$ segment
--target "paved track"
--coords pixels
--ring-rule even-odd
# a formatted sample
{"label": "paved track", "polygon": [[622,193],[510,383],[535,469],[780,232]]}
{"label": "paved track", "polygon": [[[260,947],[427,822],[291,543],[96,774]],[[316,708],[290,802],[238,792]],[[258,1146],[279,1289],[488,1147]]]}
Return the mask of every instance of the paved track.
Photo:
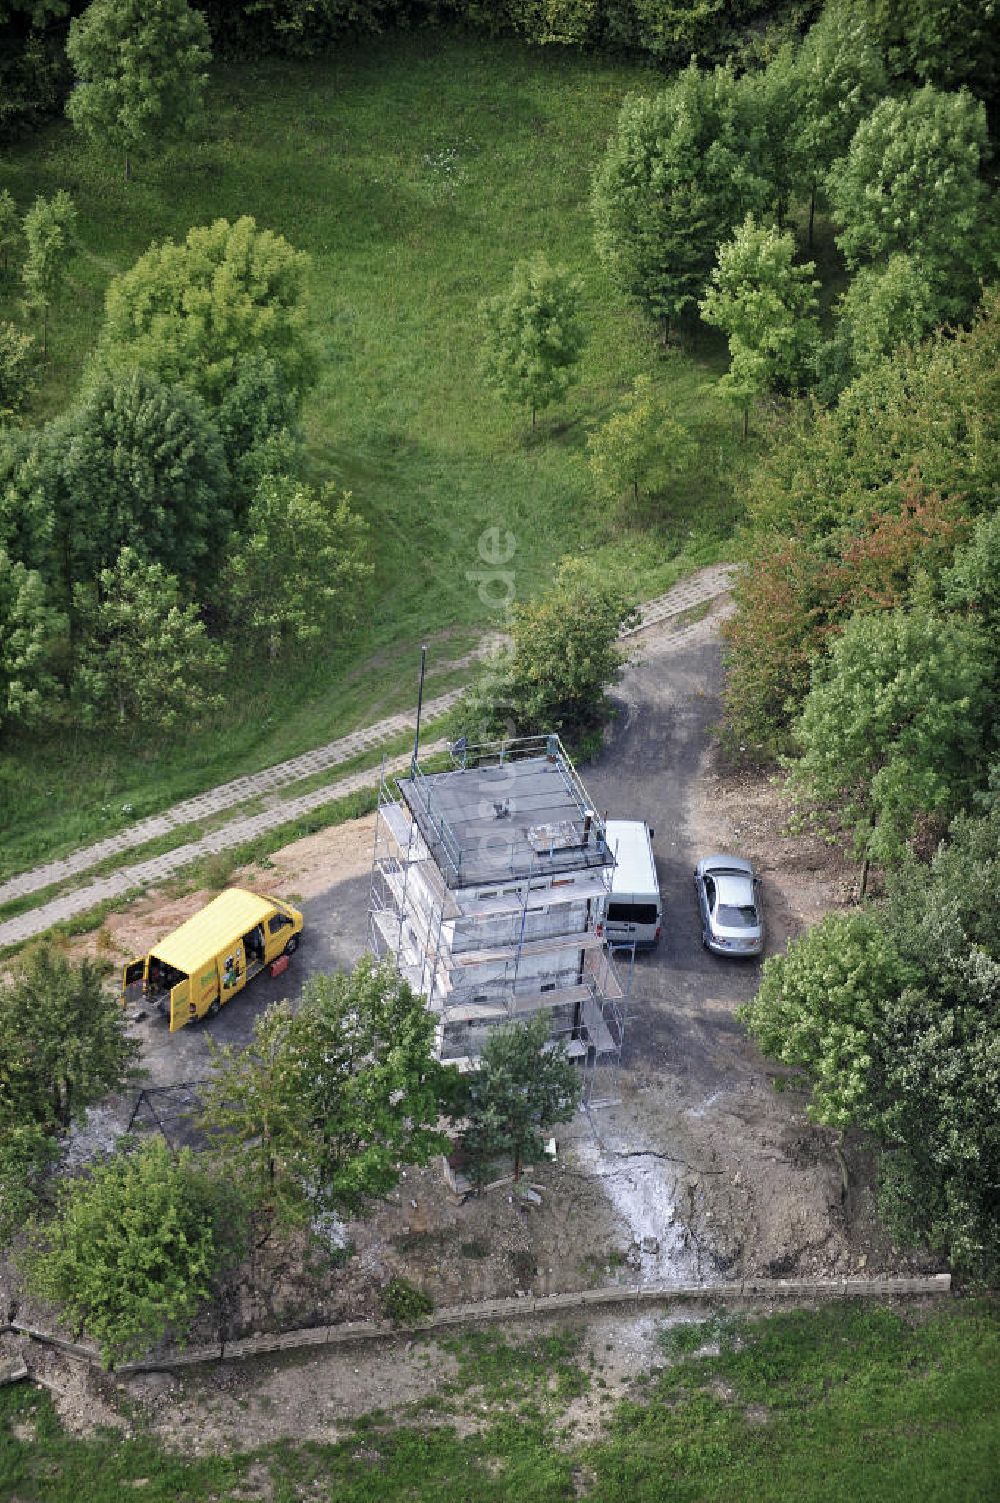
{"label": "paved track", "polygon": [[[415,713],[405,712],[386,718],[297,757],[218,786],[62,858],[40,865],[0,884],[1,904],[74,878],[113,855],[122,854],[163,835],[340,765],[415,727]],[[330,801],[372,786],[376,778],[371,769],[323,785],[255,815],[238,816],[219,828],[152,858],[119,869],[0,924],[0,947],[20,943],[111,898],[164,879],[201,856],[233,848]],[[729,589],[734,571],[731,565],[717,565],[700,571],[641,608],[641,623],[622,634],[627,639],[718,597]],[[428,723],[440,717],[456,702],[462,691],[454,690],[425,702],[424,715]],[[395,772],[405,768],[409,756],[401,756],[386,765]],[[427,751],[442,749],[445,743],[439,742]]]}
{"label": "paved track", "polygon": [[[287,799],[260,813],[236,817],[224,826],[200,838],[143,861],[132,864],[56,897],[24,914],[0,924],[0,947],[22,942],[109,899],[163,880],[198,858],[238,846],[329,802],[372,787],[377,781],[377,771],[368,769],[324,785],[298,797]],[[398,773],[408,768],[410,757],[409,753],[386,761],[386,772]],[[427,746],[426,753],[430,756],[447,748],[447,741],[439,740]]]}

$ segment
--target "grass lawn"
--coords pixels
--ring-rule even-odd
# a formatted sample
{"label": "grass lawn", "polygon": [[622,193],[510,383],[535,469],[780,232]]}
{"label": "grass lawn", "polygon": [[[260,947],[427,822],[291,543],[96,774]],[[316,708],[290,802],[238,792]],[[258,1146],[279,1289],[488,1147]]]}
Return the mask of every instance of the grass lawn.
{"label": "grass lawn", "polygon": [[580,1361],[579,1336],[570,1331],[511,1345],[495,1332],[454,1337],[448,1344],[460,1361],[457,1377],[400,1423],[382,1411],[358,1422],[352,1435],[336,1444],[279,1444],[249,1454],[191,1459],[165,1454],[143,1434],[138,1417],[131,1438],[103,1433],[82,1440],[64,1434],[45,1395],[24,1385],[0,1391],[0,1495],[28,1503],[115,1503],[124,1495],[162,1503],[270,1497],[276,1503],[305,1499],[335,1503],[508,1503],[565,1503],[581,1497],[596,1503],[741,1503],[813,1503],[978,1503],[995,1495],[1000,1465],[1000,1331],[995,1304],[954,1304],[912,1317],[869,1306],[837,1306],[814,1313],[785,1314],[755,1323],[729,1320],[664,1329],[662,1362],[654,1371],[637,1373],[633,1396],[611,1408],[603,1437],[587,1442],[572,1438],[560,1422],[568,1403],[604,1380]]}
{"label": "grass lawn", "polygon": [[[371,526],[377,571],[360,627],[350,640],[310,652],[275,675],[263,662],[238,664],[226,713],[198,737],[170,748],[70,733],[54,740],[8,739],[0,756],[0,871],[8,872],[113,829],[127,804],[136,817],[222,779],[273,762],[414,700],[417,644],[430,641],[433,666],[463,652],[492,615],[479,590],[479,538],[488,527],[513,534],[515,589],[524,598],[542,587],[560,556],[584,552],[647,598],[693,567],[724,555],[738,510],[739,481],[751,446],[740,444],[738,416],[706,386],[726,367],[724,346],[705,337],[688,353],[661,351],[651,329],[612,291],[594,255],[588,201],[591,176],[627,90],[657,85],[656,75],[617,62],[428,33],[390,38],[310,63],[267,62],[215,70],[204,137],[124,182],[118,160],[99,160],[60,122],[6,153],[0,179],[24,208],[38,194],[68,188],[78,205],[80,246],[68,294],[54,319],[50,358],[32,417],[52,416],[69,402],[99,330],[105,286],[151,243],[217,217],[251,214],[314,257],[314,319],[323,372],[303,416],[314,474],[348,487]],[[506,408],[477,378],[478,302],[507,284],[513,263],[538,249],[582,277],[588,338],[579,386],[530,433],[526,414]],[[586,463],[586,427],[607,415],[634,375],[646,371],[660,381],[699,442],[687,472],[656,508],[632,517],[594,499]],[[0,301],[0,317],[17,315],[17,285],[9,282]]]}

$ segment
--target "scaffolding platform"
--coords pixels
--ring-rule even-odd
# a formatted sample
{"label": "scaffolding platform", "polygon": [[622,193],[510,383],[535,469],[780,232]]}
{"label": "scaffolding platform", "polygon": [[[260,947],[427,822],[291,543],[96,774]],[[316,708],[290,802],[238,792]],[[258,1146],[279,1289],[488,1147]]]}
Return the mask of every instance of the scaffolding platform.
{"label": "scaffolding platform", "polygon": [[389,957],[436,1017],[436,1045],[439,1057],[462,1070],[472,1070],[492,1027],[547,1012],[553,1043],[561,1043],[585,1072],[584,1099],[590,1100],[596,1070],[617,1072],[624,1037],[625,993],[602,932],[614,860],[601,822],[557,736],[462,749],[461,765],[446,773],[426,774],[414,760],[408,776],[380,782],[369,906],[370,945],[376,956]]}

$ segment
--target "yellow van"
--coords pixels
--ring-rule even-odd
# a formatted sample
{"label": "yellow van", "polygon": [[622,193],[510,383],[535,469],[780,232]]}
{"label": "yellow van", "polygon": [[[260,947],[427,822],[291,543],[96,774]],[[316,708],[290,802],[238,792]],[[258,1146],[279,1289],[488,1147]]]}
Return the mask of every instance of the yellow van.
{"label": "yellow van", "polygon": [[199,1018],[214,1016],[250,979],[283,954],[291,955],[297,947],[303,926],[303,915],[285,902],[233,887],[223,892],[159,943],[145,956],[124,967],[122,1002],[146,1001],[168,1014],[171,1033]]}

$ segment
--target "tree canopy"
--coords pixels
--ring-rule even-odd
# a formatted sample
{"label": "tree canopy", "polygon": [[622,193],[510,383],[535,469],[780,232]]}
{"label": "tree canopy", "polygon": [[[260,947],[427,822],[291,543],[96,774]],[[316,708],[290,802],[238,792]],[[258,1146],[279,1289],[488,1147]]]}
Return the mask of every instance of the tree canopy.
{"label": "tree canopy", "polygon": [[51,945],[43,944],[29,953],[10,981],[0,984],[0,1122],[33,1124],[60,1133],[82,1117],[86,1108],[109,1092],[122,1088],[130,1080],[140,1047],[126,1035],[120,1002],[103,989],[100,968],[88,958],[72,963]]}
{"label": "tree canopy", "polygon": [[297,1013],[286,1004],[273,1005],[256,1023],[250,1047],[238,1051],[226,1046],[216,1052],[216,1073],[206,1099],[204,1123],[218,1135],[217,1149],[235,1180],[245,1187],[249,1200],[282,1220],[297,1223],[322,1211],[352,1214],[396,1185],[402,1165],[424,1162],[445,1144],[437,1125],[451,1072],[437,1063],[432,1054],[434,1022],[422,999],[390,968],[365,958],[351,972],[309,977]]}
{"label": "tree canopy", "polygon": [[758,225],[750,215],[718,252],[717,262],[699,307],[704,321],[722,328],[729,338],[730,370],[719,384],[742,402],[745,428],[751,399],[767,391],[793,391],[806,381],[810,355],[818,340],[815,263],[796,265],[794,237],[767,225]]}
{"label": "tree canopy", "polygon": [[524,1023],[492,1028],[482,1050],[478,1069],[469,1077],[463,1143],[478,1178],[483,1179],[497,1161],[512,1157],[515,1179],[519,1178],[523,1166],[542,1157],[544,1132],[571,1119],[580,1101],[581,1076],[561,1045],[550,1042],[550,1018],[542,1012]]}
{"label": "tree canopy", "polygon": [[582,286],[561,267],[552,267],[542,253],[515,266],[509,290],[481,304],[484,333],[482,364],[485,380],[511,401],[529,407],[533,427],[537,413],[563,397],[574,380],[584,336],[578,312]]}
{"label": "tree canopy", "polygon": [[808,192],[810,203],[808,242],[812,245],[817,190],[835,160],[845,155],[857,128],[887,91],[887,81],[883,59],[864,7],[851,4],[849,0],[828,0],[815,24],[808,30],[792,66],[792,117],[788,123],[791,140],[791,172],[798,185]]}
{"label": "tree canopy", "polygon": [[748,485],[747,557],[754,564],[736,582],[737,613],[728,630],[727,722],[742,743],[777,745],[809,688],[812,662],[822,657],[839,626],[855,611],[905,605],[922,590],[944,603],[943,578],[972,521],[993,511],[1000,480],[1000,354],[997,292],[989,290],[972,328],[935,335],[915,347],[903,347],[858,376],[827,411],[810,402],[794,406],[755,466]]}
{"label": "tree canopy", "polygon": [[827,1126],[872,1125],[872,1104],[878,1094],[876,1077],[879,1065],[874,1042],[876,1028],[887,1007],[915,977],[873,915],[831,913],[789,945],[787,953],[766,960],[758,993],[741,1014],[764,1053],[804,1070],[811,1084],[810,1116]]}
{"label": "tree canopy", "polygon": [[21,1229],[32,1211],[45,1176],[58,1155],[62,1134],[105,1094],[123,1088],[132,1080],[140,1052],[137,1043],[126,1035],[121,1004],[103,989],[99,967],[88,958],[74,964],[51,945],[43,943],[28,953],[9,980],[0,983],[0,1246]]}
{"label": "tree canopy", "polygon": [[9,722],[30,723],[42,717],[58,691],[57,667],[59,654],[66,632],[66,618],[49,604],[43,579],[36,573],[10,557],[0,546],[0,727]]}
{"label": "tree canopy", "polygon": [[912,254],[929,263],[950,266],[952,277],[984,270],[991,259],[987,242],[991,223],[987,186],[980,175],[989,140],[984,106],[966,92],[949,94],[927,85],[905,98],[884,98],[858,127],[845,157],[832,164],[826,186],[835,216],[843,227],[836,240],[851,267],[897,252]]}
{"label": "tree canopy", "polygon": [[20,242],[22,235],[22,226],[16,203],[8,189],[0,189],[0,257],[2,257],[2,270],[4,277],[8,274],[10,253]]}
{"label": "tree canopy", "polygon": [[0,422],[21,410],[29,397],[36,380],[34,339],[8,320],[0,320]]}
{"label": "tree canopy", "polygon": [[240,1213],[230,1186],[207,1175],[188,1148],[175,1155],[160,1138],[151,1138],[133,1152],[119,1150],[108,1161],[95,1165],[86,1177],[66,1180],[59,1186],[56,1217],[35,1229],[35,1245],[23,1260],[30,1292],[62,1306],[73,1328],[89,1331],[98,1342],[105,1365],[139,1355],[169,1332],[182,1339],[187,1325],[239,1249]]}
{"label": "tree canopy", "polygon": [[800,716],[793,729],[801,751],[791,774],[796,788],[832,807],[854,829],[859,850],[883,861],[896,857],[919,815],[950,816],[962,807],[987,765],[991,730],[991,679],[984,638],[974,625],[914,608],[853,617],[816,670]]}
{"label": "tree canopy", "polygon": [[632,94],[624,101],[616,130],[594,180],[592,199],[597,251],[617,286],[667,327],[691,316],[707,282],[718,246],[749,213],[760,213],[777,200],[776,188],[760,171],[762,126],[754,120],[753,98],[726,68],[704,73],[693,61],[668,88],[651,98]]}
{"label": "tree canopy", "polygon": [[1000,1038],[995,1021],[1000,986],[1000,921],[995,903],[983,901],[1000,880],[1000,805],[986,815],[958,818],[928,865],[907,856],[890,876],[886,905],[857,914],[830,914],[780,956],[766,961],[760,991],[741,1014],[764,1051],[803,1071],[811,1092],[810,1115],[829,1126],[868,1128],[879,1148],[879,1204],[896,1237],[928,1243],[963,1273],[994,1282],[1000,1265],[1000,1120],[996,1108],[1000,1083]]}
{"label": "tree canopy", "polygon": [[366,525],[350,505],[350,497],[327,486],[320,494],[288,477],[269,476],[262,480],[241,532],[230,544],[227,581],[228,607],[236,621],[265,643],[272,661],[290,644],[302,644],[356,619],[361,586],[370,576]]}
{"label": "tree canopy", "polygon": [[151,247],[130,270],[112,281],[106,294],[105,317],[96,358],[97,369],[115,372],[143,367],[168,384],[185,384],[216,410],[241,376],[247,357],[267,358],[276,364],[289,391],[300,395],[312,380],[314,365],[306,303],[309,260],[278,234],[258,227],[253,218],[245,216],[232,223],[224,219],[191,229],[181,244],[169,240]]}
{"label": "tree canopy", "polygon": [[84,12],[71,21],[66,50],[77,77],[67,103],[67,112],[75,127],[102,147],[108,146],[124,155],[125,179],[129,178],[132,158],[157,147],[189,129],[201,111],[210,55],[209,29],[204,16],[183,0],[158,0],[154,6],[143,0],[92,0]]}
{"label": "tree canopy", "polygon": [[864,12],[896,75],[931,83],[943,88],[956,89],[967,85],[978,97],[988,101],[996,96],[1000,57],[995,0],[905,0],[855,0],[855,5]]}
{"label": "tree canopy", "polygon": [[137,369],[99,380],[64,417],[55,421],[53,437],[58,469],[52,478],[53,556],[64,598],[71,601],[74,583],[95,580],[103,570],[113,568],[122,547],[159,564],[190,586],[204,588],[219,575],[221,553],[233,522],[229,474],[221,440],[202,400],[182,386],[168,386],[146,370]]}
{"label": "tree canopy", "polygon": [[588,461],[598,492],[615,500],[630,492],[634,507],[639,504],[640,494],[655,495],[664,491],[692,449],[692,440],[672,415],[667,397],[654,388],[648,376],[640,374],[607,421],[588,435]]}
{"label": "tree canopy", "polygon": [[842,350],[849,376],[872,369],[904,342],[914,346],[954,315],[962,318],[967,311],[967,301],[960,291],[958,296],[944,269],[927,263],[913,255],[895,251],[883,265],[860,267],[838,305],[837,341]]}
{"label": "tree canopy", "polygon": [[536,601],[512,606],[509,622],[511,645],[489,663],[455,711],[456,725],[475,739],[557,732],[573,738],[593,733],[608,716],[607,688],[618,680],[625,661],[616,641],[621,627],[635,619],[634,609],[625,594],[596,570],[579,560],[566,560],[551,588]]}
{"label": "tree canopy", "polygon": [[81,715],[87,723],[112,726],[136,739],[197,725],[209,712],[223,708],[222,675],[226,657],[223,646],[210,641],[196,604],[182,605],[177,580],[158,563],[149,563],[128,547],[122,549],[112,567],[101,571],[95,586],[76,586],[74,608],[80,627],[80,660],[74,688]]}
{"label": "tree canopy", "polygon": [[74,253],[73,239],[76,222],[76,208],[66,190],[58,190],[49,200],[39,195],[24,217],[23,228],[26,251],[21,273],[25,308],[40,319],[42,332],[42,356],[46,354],[51,312],[61,293],[69,263]]}

